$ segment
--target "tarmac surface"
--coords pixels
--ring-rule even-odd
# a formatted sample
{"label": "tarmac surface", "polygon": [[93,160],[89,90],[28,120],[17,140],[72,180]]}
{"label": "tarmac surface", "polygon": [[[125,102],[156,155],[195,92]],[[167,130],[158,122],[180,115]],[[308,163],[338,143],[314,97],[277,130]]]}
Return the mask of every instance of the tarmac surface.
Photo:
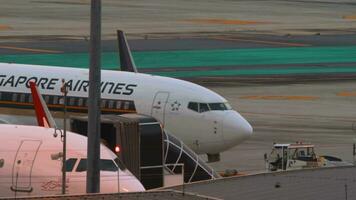
{"label": "tarmac surface", "polygon": [[317,155],[331,155],[339,157],[349,162],[353,162],[352,146],[356,141],[356,108],[354,104],[356,101],[356,80],[349,81],[334,81],[300,82],[294,83],[293,81],[281,83],[243,84],[236,83],[229,86],[225,85],[219,86],[209,86],[209,88],[217,92],[226,98],[234,108],[244,116],[251,124],[254,129],[254,133],[250,139],[243,143],[221,154],[221,162],[215,163],[210,163],[216,170],[235,169],[243,173],[252,173],[258,171],[264,171],[265,165],[263,157],[264,153],[270,153],[273,143],[295,143],[296,141],[315,144],[316,151]]}
{"label": "tarmac surface", "polygon": [[[197,0],[193,1],[171,0],[120,0],[104,0],[102,4],[102,24],[104,37],[115,37],[113,30],[120,28],[129,33],[140,35],[150,33],[165,33],[174,34],[178,33],[239,31],[248,32],[263,32],[277,34],[313,34],[323,32],[331,33],[341,31],[345,33],[354,33],[356,26],[354,13],[356,5],[355,0],[247,0]],[[0,14],[0,36],[20,36],[53,35],[71,37],[83,37],[89,35],[89,22],[90,0],[31,0],[13,1],[1,0]]]}
{"label": "tarmac surface", "polygon": [[[263,34],[221,34],[207,36],[196,34],[195,38],[191,36],[183,38],[174,37],[169,39],[136,39],[130,40],[133,52],[133,56],[140,72],[173,77],[195,79],[201,77],[218,77],[222,79],[234,77],[273,76],[324,75],[348,76],[356,74],[356,39],[355,35],[295,36],[274,36]],[[88,68],[88,42],[84,40],[73,40],[53,38],[44,38],[40,37],[18,42],[4,42],[0,44],[0,62],[7,62]],[[117,70],[119,65],[118,61],[117,44],[116,40],[103,40],[103,57],[102,61],[103,69]]]}
{"label": "tarmac surface", "polygon": [[[242,199],[243,200],[264,200],[266,199],[281,200],[289,199],[287,200],[313,200],[318,199],[327,200],[356,199],[356,193],[354,189],[356,185],[355,180],[356,176],[355,167],[339,167],[337,168],[332,168],[312,169],[288,171],[283,172],[259,174],[248,176],[232,177],[221,179],[193,183],[184,185],[184,191],[202,194],[228,200]],[[183,190],[182,186],[172,187],[177,190]]]}
{"label": "tarmac surface", "polygon": [[[356,18],[355,13],[356,3],[351,0],[333,1],[329,0],[289,1],[242,1],[199,0],[195,1],[160,0],[150,1],[139,0],[133,1],[120,1],[108,0],[103,2],[103,69],[117,69],[118,63],[115,34],[115,30],[119,28],[127,32],[134,58],[141,72],[177,77],[197,82],[206,86],[224,96],[254,127],[254,134],[248,141],[222,154],[220,162],[210,164],[218,171],[233,168],[245,173],[264,171],[263,154],[270,151],[273,142],[281,142],[292,143],[296,141],[311,142],[315,144],[319,155],[334,155],[352,162],[352,143],[356,141],[356,108],[354,104],[356,97]],[[9,62],[86,68],[88,65],[89,0],[85,0],[9,1],[0,0],[0,62]]]}

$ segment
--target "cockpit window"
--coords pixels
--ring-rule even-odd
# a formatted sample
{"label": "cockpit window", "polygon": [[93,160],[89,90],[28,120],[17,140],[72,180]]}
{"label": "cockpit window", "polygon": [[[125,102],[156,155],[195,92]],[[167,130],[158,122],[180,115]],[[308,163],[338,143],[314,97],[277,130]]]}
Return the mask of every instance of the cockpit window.
{"label": "cockpit window", "polygon": [[227,103],[209,103],[210,110],[230,110],[231,108],[231,106]]}
{"label": "cockpit window", "polygon": [[115,159],[116,160],[114,160],[117,165],[117,167],[118,165],[121,170],[125,170],[126,168],[126,167],[121,160],[121,158],[120,160],[117,156]]}
{"label": "cockpit window", "polygon": [[228,103],[226,102],[224,103],[227,109],[228,110],[232,110],[232,106]]}
{"label": "cockpit window", "polygon": [[118,169],[113,160],[105,159],[101,159],[100,162],[100,170],[105,171],[109,171],[114,172],[118,170]]}
{"label": "cockpit window", "polygon": [[206,112],[212,110],[231,110],[232,108],[227,102],[223,103],[208,103],[210,104],[205,103],[189,102],[188,107],[191,110],[201,113]]}
{"label": "cockpit window", "polygon": [[199,103],[199,111],[200,113],[209,111],[209,109],[208,104],[204,103]]}
{"label": "cockpit window", "polygon": [[209,106],[211,110],[226,110],[226,107],[224,103],[209,103]]}
{"label": "cockpit window", "polygon": [[72,171],[77,160],[76,158],[69,158],[71,159],[67,159],[65,164],[66,166],[66,172],[71,172]]}
{"label": "cockpit window", "polygon": [[190,109],[194,111],[199,112],[198,103],[194,102],[189,102],[188,107]]}
{"label": "cockpit window", "polygon": [[[109,171],[114,172],[118,170],[118,169],[114,161],[109,159],[100,159],[100,166],[99,166],[101,171]],[[81,159],[76,169],[76,172],[83,172],[87,170],[87,159]]]}
{"label": "cockpit window", "polygon": [[76,172],[82,172],[87,170],[87,159],[81,159],[76,169]]}

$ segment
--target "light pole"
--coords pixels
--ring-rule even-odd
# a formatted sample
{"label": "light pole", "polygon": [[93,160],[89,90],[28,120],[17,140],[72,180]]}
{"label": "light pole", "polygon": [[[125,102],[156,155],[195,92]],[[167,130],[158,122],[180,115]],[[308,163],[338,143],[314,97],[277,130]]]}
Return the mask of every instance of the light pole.
{"label": "light pole", "polygon": [[63,111],[64,115],[63,120],[63,133],[61,130],[61,138],[63,145],[62,165],[62,194],[65,194],[66,190],[66,131],[67,127],[66,117],[67,119],[66,112],[67,95],[68,91],[67,88],[67,84],[63,78],[62,80],[62,84],[61,91],[63,95]]}
{"label": "light pole", "polygon": [[[353,140],[353,153],[352,151],[353,157],[353,165],[355,165],[356,163],[355,164],[356,160],[355,158],[356,154],[356,136]],[[352,130],[356,133],[356,122],[353,122],[352,126]]]}
{"label": "light pole", "polygon": [[100,91],[101,73],[100,69],[101,65],[101,0],[91,0],[91,13],[90,36],[90,58],[89,81],[88,113],[88,129],[87,160],[87,178],[86,189],[87,193],[100,193],[100,170],[99,166],[100,160],[100,98],[101,94]]}

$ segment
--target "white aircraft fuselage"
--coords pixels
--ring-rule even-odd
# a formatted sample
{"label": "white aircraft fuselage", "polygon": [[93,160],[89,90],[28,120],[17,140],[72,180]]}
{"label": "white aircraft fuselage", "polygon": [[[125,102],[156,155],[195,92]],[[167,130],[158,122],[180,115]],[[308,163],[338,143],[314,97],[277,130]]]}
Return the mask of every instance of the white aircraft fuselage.
{"label": "white aircraft fuselage", "polygon": [[[0,140],[4,142],[0,146],[0,197],[11,197],[61,194],[62,176],[62,162],[61,158],[62,148],[62,143],[59,131],[57,130],[58,137],[54,137],[55,129],[34,126],[14,125],[0,124]],[[83,136],[67,131],[66,177],[66,194],[82,194],[86,193],[86,180],[87,138]],[[117,193],[120,187],[120,192],[132,192],[145,190],[139,180],[126,169],[119,169],[118,165],[114,160],[118,157],[106,147],[101,144],[100,163],[100,191],[103,193]]]}
{"label": "white aircraft fuselage", "polygon": [[[101,85],[102,113],[124,113],[135,112],[152,116],[159,120],[167,131],[176,136],[198,153],[215,154],[226,150],[246,140],[252,133],[252,127],[239,113],[231,109],[226,99],[211,90],[190,82],[166,77],[137,73],[117,71],[102,70]],[[65,79],[69,86],[68,100],[67,104],[69,109],[74,112],[86,112],[87,100],[89,87],[88,80],[88,69],[83,69],[16,64],[0,63],[1,72],[0,77],[0,107],[32,108],[29,85],[30,80],[36,82],[50,109],[61,109],[61,80]]]}

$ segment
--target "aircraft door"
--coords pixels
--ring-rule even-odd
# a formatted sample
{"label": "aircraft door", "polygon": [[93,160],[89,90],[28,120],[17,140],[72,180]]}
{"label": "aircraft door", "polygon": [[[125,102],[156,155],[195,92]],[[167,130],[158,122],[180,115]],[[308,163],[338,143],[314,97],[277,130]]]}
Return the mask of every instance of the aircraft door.
{"label": "aircraft door", "polygon": [[166,105],[168,101],[169,96],[169,92],[157,92],[153,101],[151,113],[151,116],[155,118],[161,122],[163,126],[165,123],[165,113]]}
{"label": "aircraft door", "polygon": [[13,165],[12,174],[12,184],[11,189],[16,192],[31,192],[33,189],[31,183],[31,178],[33,165],[36,158],[37,153],[42,142],[38,140],[22,140],[18,150],[16,154],[15,160]]}

